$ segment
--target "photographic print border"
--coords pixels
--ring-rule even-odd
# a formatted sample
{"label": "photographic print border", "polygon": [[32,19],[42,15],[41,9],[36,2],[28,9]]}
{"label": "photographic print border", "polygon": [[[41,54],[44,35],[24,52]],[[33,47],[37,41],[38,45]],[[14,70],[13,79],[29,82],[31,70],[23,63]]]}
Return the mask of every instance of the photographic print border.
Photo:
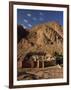
{"label": "photographic print border", "polygon": [[[9,4],[9,88],[19,88],[32,87],[36,87],[49,86],[53,86],[64,85],[68,85],[69,83],[69,5],[55,4],[49,4],[43,3],[45,4],[41,3],[37,3],[23,2],[16,2],[10,1]],[[66,46],[67,50],[67,82],[55,83],[51,83],[47,84],[49,83],[41,84],[35,84],[31,85],[33,84],[25,85],[14,85],[13,82],[14,77],[13,76],[14,71],[13,70],[14,65],[13,64],[13,56],[14,58],[13,51],[13,47],[14,49],[13,43],[14,37],[13,32],[14,34],[13,25],[13,20],[14,16],[13,18],[14,13],[13,8],[14,5],[25,5],[38,6],[52,7],[57,7],[62,8],[60,7],[68,9],[67,10],[67,48]]]}

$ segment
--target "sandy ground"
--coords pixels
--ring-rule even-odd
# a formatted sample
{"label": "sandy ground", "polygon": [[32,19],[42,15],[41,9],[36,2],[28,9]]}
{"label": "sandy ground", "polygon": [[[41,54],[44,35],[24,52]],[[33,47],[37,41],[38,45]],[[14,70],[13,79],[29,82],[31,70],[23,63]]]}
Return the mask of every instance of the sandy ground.
{"label": "sandy ground", "polygon": [[57,66],[53,66],[45,68],[25,68],[18,70],[18,74],[17,77],[18,75],[17,79],[20,80],[32,80],[45,79],[52,79],[59,78],[63,78],[63,67],[59,66],[61,65],[55,65]]}

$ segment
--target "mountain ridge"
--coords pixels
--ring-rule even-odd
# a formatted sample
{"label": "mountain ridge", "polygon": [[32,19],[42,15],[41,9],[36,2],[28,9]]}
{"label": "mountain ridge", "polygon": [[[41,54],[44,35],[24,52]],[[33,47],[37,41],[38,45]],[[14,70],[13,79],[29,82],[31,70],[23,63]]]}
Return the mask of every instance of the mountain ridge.
{"label": "mountain ridge", "polygon": [[[39,51],[48,53],[53,55],[56,51],[57,53],[62,54],[63,52],[63,29],[58,23],[54,22],[48,22],[50,23],[45,23],[37,25],[33,27],[29,30],[26,30],[27,32],[26,36],[21,38],[19,42],[18,43],[18,48],[17,46],[18,53],[17,51],[18,55],[18,60],[23,60],[26,54],[30,52],[35,52]],[[25,31],[24,34],[22,35],[25,35]],[[19,37],[19,32],[18,35]],[[22,30],[24,30],[23,28]]]}

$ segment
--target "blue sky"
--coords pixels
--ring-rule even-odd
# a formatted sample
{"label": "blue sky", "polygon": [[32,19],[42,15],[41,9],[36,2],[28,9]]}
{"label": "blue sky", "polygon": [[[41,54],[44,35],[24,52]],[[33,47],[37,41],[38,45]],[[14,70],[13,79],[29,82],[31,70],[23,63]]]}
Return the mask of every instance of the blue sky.
{"label": "blue sky", "polygon": [[59,23],[59,24],[63,26],[63,11],[55,11],[41,10],[35,10],[21,9],[17,9],[17,24],[23,25],[24,28],[31,28],[36,25],[40,23],[43,23],[55,21]]}

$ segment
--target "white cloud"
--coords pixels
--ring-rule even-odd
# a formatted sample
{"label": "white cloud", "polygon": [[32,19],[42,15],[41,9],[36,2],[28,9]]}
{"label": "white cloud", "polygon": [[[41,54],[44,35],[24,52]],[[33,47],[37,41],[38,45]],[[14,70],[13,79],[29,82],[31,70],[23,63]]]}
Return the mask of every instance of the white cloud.
{"label": "white cloud", "polygon": [[30,24],[27,25],[30,27],[32,27],[32,25]]}
{"label": "white cloud", "polygon": [[24,22],[27,23],[28,23],[28,20],[24,19]]}
{"label": "white cloud", "polygon": [[27,16],[31,17],[31,14],[29,13],[28,12]]}
{"label": "white cloud", "polygon": [[22,28],[27,28],[24,24],[20,24],[24,27]]}

